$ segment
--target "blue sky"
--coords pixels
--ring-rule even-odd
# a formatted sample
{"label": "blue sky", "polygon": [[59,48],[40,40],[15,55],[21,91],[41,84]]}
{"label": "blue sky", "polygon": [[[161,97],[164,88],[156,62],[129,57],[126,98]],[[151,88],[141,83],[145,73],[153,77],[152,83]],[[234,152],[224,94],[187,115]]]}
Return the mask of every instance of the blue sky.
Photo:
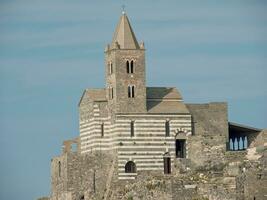
{"label": "blue sky", "polygon": [[[20,200],[30,200],[50,193],[50,158],[60,153],[62,141],[78,135],[78,118],[77,105],[84,88],[93,87],[99,88],[104,86],[104,46],[111,41],[115,27],[121,14],[121,6],[124,1],[82,0],[0,0],[0,132],[1,136],[0,145],[0,157],[1,161],[0,170],[0,199]],[[267,65],[267,5],[266,1],[218,1],[136,0],[126,2],[126,9],[132,25],[139,41],[144,40],[146,46],[147,86],[177,86],[182,93],[185,101],[191,103],[217,101],[227,101],[229,108],[229,121],[241,123],[260,128],[267,127],[267,89],[266,85]]]}

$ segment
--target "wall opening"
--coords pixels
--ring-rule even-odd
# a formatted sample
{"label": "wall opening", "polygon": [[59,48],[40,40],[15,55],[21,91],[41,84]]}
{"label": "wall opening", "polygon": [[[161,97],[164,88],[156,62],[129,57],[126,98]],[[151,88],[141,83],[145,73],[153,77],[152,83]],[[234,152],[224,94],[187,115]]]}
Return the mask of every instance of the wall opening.
{"label": "wall opening", "polygon": [[164,174],[171,174],[171,160],[170,156],[164,156],[163,160],[164,162]]}
{"label": "wall opening", "polygon": [[125,166],[125,173],[136,173],[136,166],[134,162],[132,161],[128,161]]}
{"label": "wall opening", "polygon": [[73,152],[77,152],[78,148],[77,143],[72,143],[71,146],[71,151]]}
{"label": "wall opening", "polygon": [[130,64],[128,60],[126,62],[126,67],[127,73],[130,73]]}
{"label": "wall opening", "polygon": [[135,136],[134,135],[134,121],[131,121],[130,125],[130,129],[131,137]]}
{"label": "wall opening", "polygon": [[132,59],[130,66],[130,73],[134,73],[134,61]]}
{"label": "wall opening", "polygon": [[61,162],[59,160],[58,165],[58,176],[61,177]]}
{"label": "wall opening", "polygon": [[113,87],[109,86],[108,87],[108,95],[110,100],[114,98],[114,91]]}
{"label": "wall opening", "polygon": [[132,98],[136,97],[135,96],[135,86],[132,86],[132,93],[131,91],[132,95]]}
{"label": "wall opening", "polygon": [[128,98],[131,98],[131,86],[128,86]]}
{"label": "wall opening", "polygon": [[247,136],[242,136],[244,137],[233,137],[229,139],[229,149],[232,151],[239,151],[246,150],[248,147],[248,141]]}
{"label": "wall opening", "polygon": [[104,137],[104,123],[102,123],[101,126],[101,137]]}
{"label": "wall opening", "polygon": [[192,135],[195,135],[195,125],[196,121],[195,123],[194,118],[191,114],[191,129]]}
{"label": "wall opening", "polygon": [[132,85],[128,86],[128,98],[134,98],[135,96],[135,86],[130,86]]}
{"label": "wall opening", "polygon": [[230,122],[228,124],[229,135],[229,139],[227,143],[227,150],[234,151],[242,151],[247,149],[257,136],[260,132],[262,130],[254,128]]}
{"label": "wall opening", "polygon": [[170,136],[170,125],[169,121],[166,121],[165,124],[165,136],[168,137]]}
{"label": "wall opening", "polygon": [[113,72],[113,66],[112,62],[109,62],[109,74],[112,74]]}
{"label": "wall opening", "polygon": [[176,158],[186,158],[186,140],[184,139],[176,139]]}

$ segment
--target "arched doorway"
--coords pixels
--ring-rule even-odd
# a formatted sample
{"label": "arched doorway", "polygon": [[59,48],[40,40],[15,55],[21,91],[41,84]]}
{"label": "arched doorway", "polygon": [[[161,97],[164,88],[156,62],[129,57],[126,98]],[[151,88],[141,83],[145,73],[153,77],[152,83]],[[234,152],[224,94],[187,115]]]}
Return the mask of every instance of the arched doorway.
{"label": "arched doorway", "polygon": [[184,139],[176,139],[175,145],[176,149],[176,158],[186,158],[186,140]]}
{"label": "arched doorway", "polygon": [[125,173],[136,173],[136,166],[134,162],[132,161],[128,161],[125,166]]}

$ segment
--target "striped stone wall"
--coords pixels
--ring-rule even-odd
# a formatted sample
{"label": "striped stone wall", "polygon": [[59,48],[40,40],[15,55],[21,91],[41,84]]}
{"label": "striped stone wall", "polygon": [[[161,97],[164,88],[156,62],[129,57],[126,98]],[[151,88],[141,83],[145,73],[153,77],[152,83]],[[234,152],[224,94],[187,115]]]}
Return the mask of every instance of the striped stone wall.
{"label": "striped stone wall", "polygon": [[[131,115],[133,116],[125,115],[118,115],[116,121],[117,144],[118,162],[119,179],[134,179],[136,174],[125,173],[125,166],[128,161],[133,161],[136,165],[136,169],[137,173],[140,171],[147,171],[156,170],[160,171],[160,173],[164,174],[163,162],[163,158],[164,154],[168,152],[171,157],[171,162],[173,163],[175,156],[175,137],[178,130],[182,130],[188,134],[191,134],[191,115]],[[170,136],[166,137],[165,134],[165,123],[168,119],[170,123]],[[134,121],[134,135],[132,138],[130,132],[130,125],[131,121]]]}
{"label": "striped stone wall", "polygon": [[[98,150],[103,151],[113,149],[114,145],[113,144],[114,141],[112,136],[113,134],[114,126],[111,122],[111,118],[107,116],[105,110],[101,109],[101,113],[100,110],[101,105],[98,103],[94,103],[92,112],[89,118],[85,117],[86,118],[80,117],[80,130],[81,150],[81,154],[86,153]],[[104,126],[104,131],[102,136],[102,129],[101,125],[103,124]]]}
{"label": "striped stone wall", "polygon": [[[101,112],[98,104],[93,104],[92,118],[80,120],[80,122],[81,154],[96,151],[101,151],[116,150],[118,158],[118,169],[119,179],[134,179],[138,172],[139,171],[159,170],[161,174],[164,172],[163,163],[163,155],[168,152],[171,157],[171,162],[173,163],[175,156],[175,136],[178,131],[182,131],[191,136],[191,115],[185,114],[182,115],[178,114],[173,115],[161,114],[157,115],[153,114],[117,115],[113,124],[110,116],[101,116]],[[133,161],[136,165],[137,173],[125,173],[125,166],[128,161]],[[166,138],[165,127],[165,123],[168,119],[170,126],[170,135]],[[131,136],[131,121],[134,121],[134,136]],[[104,123],[104,135],[101,134],[101,124]]]}

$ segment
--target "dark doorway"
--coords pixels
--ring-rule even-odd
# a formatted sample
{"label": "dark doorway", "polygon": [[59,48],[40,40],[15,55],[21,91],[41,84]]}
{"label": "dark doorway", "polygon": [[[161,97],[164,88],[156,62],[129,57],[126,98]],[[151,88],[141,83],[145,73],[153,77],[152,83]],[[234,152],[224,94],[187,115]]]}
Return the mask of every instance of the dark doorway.
{"label": "dark doorway", "polygon": [[125,168],[125,173],[136,173],[136,166],[134,162],[132,161],[130,161],[126,163]]}
{"label": "dark doorway", "polygon": [[171,158],[169,157],[164,157],[164,174],[171,174]]}
{"label": "dark doorway", "polygon": [[176,157],[179,158],[185,158],[186,156],[186,150],[185,148],[186,140],[182,140],[178,139],[176,141]]}

